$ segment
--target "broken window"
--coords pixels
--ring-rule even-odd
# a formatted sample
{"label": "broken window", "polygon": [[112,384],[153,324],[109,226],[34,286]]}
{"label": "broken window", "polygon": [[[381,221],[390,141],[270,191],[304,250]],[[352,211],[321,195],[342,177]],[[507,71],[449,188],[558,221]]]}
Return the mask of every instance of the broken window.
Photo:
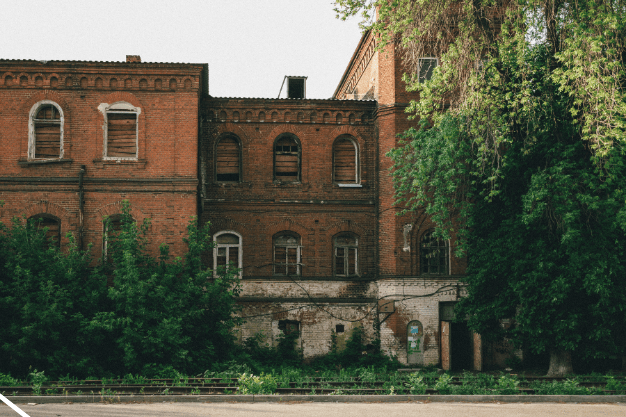
{"label": "broken window", "polygon": [[419,83],[424,82],[431,79],[433,74],[434,69],[438,66],[438,58],[420,58],[418,63],[418,67]]}
{"label": "broken window", "polygon": [[128,103],[120,102],[109,107],[106,111],[106,116],[107,120],[106,127],[105,150],[105,157],[119,159],[137,159],[138,155],[138,110]]}
{"label": "broken window", "polygon": [[299,332],[300,323],[298,321],[290,320],[279,320],[278,325],[278,329],[284,333],[286,335]]}
{"label": "broken window", "polygon": [[34,227],[38,230],[45,230],[46,247],[50,247],[52,245],[60,247],[61,230],[60,229],[60,219],[52,215],[48,214],[38,214],[30,217],[28,223]]}
{"label": "broken window", "polygon": [[29,159],[55,159],[62,158],[63,154],[63,123],[64,119],[62,110],[56,103],[46,100],[35,105],[31,114],[29,149]]}
{"label": "broken window", "polygon": [[216,146],[215,158],[216,174],[216,182],[240,182],[240,177],[241,161],[240,142],[234,137],[229,136],[219,140]]}
{"label": "broken window", "polygon": [[358,276],[358,238],[351,234],[342,234],[334,238],[335,276]]}
{"label": "broken window", "polygon": [[240,269],[242,268],[242,254],[241,237],[238,233],[230,231],[225,231],[214,234],[214,240],[216,244],[214,248],[214,269],[217,271],[227,271],[229,267],[232,267]]}
{"label": "broken window", "polygon": [[336,140],[333,147],[333,175],[335,183],[348,184],[356,184],[359,182],[358,173],[358,155],[356,142],[351,137],[341,137]]}
{"label": "broken window", "polygon": [[283,182],[296,182],[300,181],[300,146],[294,135],[284,135],[277,139],[274,146],[274,179]]}
{"label": "broken window", "polygon": [[424,274],[438,274],[447,275],[449,272],[449,245],[448,241],[434,236],[432,229],[431,231],[426,232],[422,237],[420,246],[421,260],[421,272]]}
{"label": "broken window", "polygon": [[301,275],[301,266],[302,247],[300,244],[300,237],[294,233],[284,233],[274,237],[274,274],[284,276]]}

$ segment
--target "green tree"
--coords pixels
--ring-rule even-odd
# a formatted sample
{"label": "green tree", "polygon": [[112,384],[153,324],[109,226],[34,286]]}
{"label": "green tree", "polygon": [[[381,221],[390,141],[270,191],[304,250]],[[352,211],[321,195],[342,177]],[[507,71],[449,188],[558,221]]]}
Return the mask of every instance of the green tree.
{"label": "green tree", "polygon": [[193,372],[210,368],[215,361],[228,359],[232,353],[234,340],[231,329],[242,321],[233,315],[236,308],[236,297],[240,291],[238,270],[232,269],[216,274],[202,265],[202,254],[212,248],[208,224],[198,229],[196,218],[192,220],[187,229],[189,236],[183,240],[188,246],[188,251],[183,258],[170,259],[168,247],[163,243],[160,247],[160,257],[156,260],[146,252],[146,234],[149,224],[148,220],[138,226],[130,214],[130,206],[126,201],[122,206],[121,230],[118,235],[111,234],[107,243],[109,252],[106,261],[112,271],[114,285],[108,289],[108,296],[113,305],[109,311],[100,312],[90,324],[90,328],[110,332],[110,343],[123,372],[158,373],[159,368],[171,367],[184,372]]}
{"label": "green tree", "polygon": [[[458,255],[469,254],[468,295],[460,304],[458,314],[470,317],[469,326],[489,338],[508,336],[517,344],[535,352],[550,351],[550,375],[571,373],[571,352],[586,356],[625,354],[626,284],[624,277],[624,233],[626,229],[624,147],[626,136],[625,44],[626,40],[626,3],[622,1],[494,0],[455,1],[449,0],[338,0],[336,9],[342,18],[364,12],[364,27],[377,33],[380,48],[393,42],[404,54],[406,88],[419,93],[419,99],[412,102],[408,111],[422,120],[421,128],[404,133],[402,147],[388,153],[395,163],[394,177],[398,201],[406,211],[418,211],[431,215],[438,225],[436,233],[445,239],[454,233],[458,239]],[[439,56],[441,64],[430,81],[417,82],[419,56]],[[515,325],[505,331],[498,323],[505,318],[515,318]],[[372,19],[377,7],[378,19]]]}

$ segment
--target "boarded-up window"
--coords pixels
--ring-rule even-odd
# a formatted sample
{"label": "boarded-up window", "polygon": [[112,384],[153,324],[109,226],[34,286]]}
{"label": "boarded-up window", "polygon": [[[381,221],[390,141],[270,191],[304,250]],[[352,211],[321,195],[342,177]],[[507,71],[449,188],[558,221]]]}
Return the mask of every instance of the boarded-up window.
{"label": "boarded-up window", "polygon": [[216,245],[214,249],[214,260],[215,270],[219,271],[220,270],[225,271],[231,266],[235,268],[241,268],[241,238],[233,233],[224,232],[216,234],[215,239]]}
{"label": "boarded-up window", "polygon": [[107,128],[106,151],[106,156],[114,158],[137,158],[137,113],[133,111],[119,110],[107,111]]}
{"label": "boarded-up window", "polygon": [[30,218],[30,220],[34,226],[39,230],[46,230],[45,234],[47,245],[54,245],[58,247],[60,246],[60,220],[50,215],[44,215],[36,215]]}
{"label": "boarded-up window", "polygon": [[350,138],[341,138],[335,141],[333,152],[334,181],[338,183],[358,183],[358,155],[355,144]]}
{"label": "boarded-up window", "polygon": [[301,275],[301,262],[302,248],[300,245],[300,239],[298,236],[290,234],[283,234],[274,238],[274,275]]}
{"label": "boarded-up window", "polygon": [[335,274],[338,276],[358,276],[358,240],[354,235],[344,234],[346,235],[341,235],[335,238],[334,242],[335,258]]}
{"label": "boarded-up window", "polygon": [[432,231],[430,231],[425,233],[422,237],[420,248],[421,256],[421,272],[424,274],[442,274],[447,275],[449,270],[449,246],[448,241],[434,236]]}
{"label": "boarded-up window", "polygon": [[419,70],[419,83],[424,82],[431,79],[433,74],[434,69],[438,66],[438,62],[437,58],[419,58],[419,67],[418,72]]}
{"label": "boarded-up window", "polygon": [[234,138],[223,138],[218,142],[216,149],[216,181],[221,182],[238,182],[240,179],[240,149],[239,142]]}
{"label": "boarded-up window", "polygon": [[59,110],[53,104],[46,104],[39,108],[34,117],[33,123],[34,129],[34,155],[30,154],[35,158],[39,158],[48,159],[61,157],[61,138],[62,122]]}
{"label": "boarded-up window", "polygon": [[274,149],[274,175],[276,180],[290,182],[300,181],[300,158],[299,145],[293,137],[285,136],[276,141]]}

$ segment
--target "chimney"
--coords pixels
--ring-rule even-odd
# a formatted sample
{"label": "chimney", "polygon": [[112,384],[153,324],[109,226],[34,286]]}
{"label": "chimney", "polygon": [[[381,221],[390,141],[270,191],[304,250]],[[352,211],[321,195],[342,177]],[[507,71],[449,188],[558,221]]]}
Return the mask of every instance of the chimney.
{"label": "chimney", "polygon": [[126,55],[126,62],[129,63],[141,63],[141,57],[138,55]]}

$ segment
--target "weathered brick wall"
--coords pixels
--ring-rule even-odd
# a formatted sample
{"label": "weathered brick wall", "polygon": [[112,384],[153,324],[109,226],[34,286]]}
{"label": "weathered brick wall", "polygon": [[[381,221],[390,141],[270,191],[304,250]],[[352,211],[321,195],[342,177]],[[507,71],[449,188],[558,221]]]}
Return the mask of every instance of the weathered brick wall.
{"label": "weathered brick wall", "polygon": [[[94,243],[94,254],[99,255],[102,245],[102,216],[119,213],[119,202],[126,199],[132,203],[134,217],[140,220],[148,217],[152,219],[149,234],[150,247],[155,250],[161,242],[172,243],[172,254],[179,254],[185,249],[180,239],[191,216],[197,213],[197,183],[198,104],[203,86],[203,65],[81,62],[0,61],[0,166],[0,198],[6,202],[1,212],[2,221],[7,222],[14,216],[48,213],[61,218],[61,234],[77,233],[79,224],[78,177],[81,166],[85,165],[84,186],[84,246]],[[59,105],[64,115],[63,134],[64,158],[45,161],[28,159],[29,112],[41,100],[49,100]],[[104,160],[105,122],[103,107],[121,101],[126,102],[139,109],[138,122],[138,157],[133,160]]]}

